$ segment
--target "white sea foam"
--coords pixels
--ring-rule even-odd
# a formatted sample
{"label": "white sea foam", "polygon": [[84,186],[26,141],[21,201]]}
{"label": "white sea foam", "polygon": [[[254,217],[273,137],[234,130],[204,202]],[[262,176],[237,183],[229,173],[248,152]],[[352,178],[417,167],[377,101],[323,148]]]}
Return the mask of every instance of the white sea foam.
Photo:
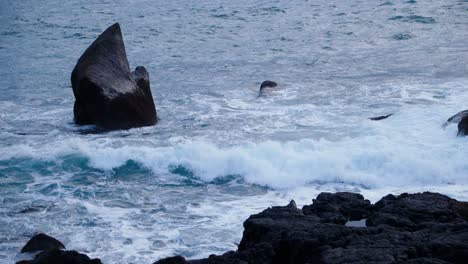
{"label": "white sea foam", "polygon": [[398,113],[384,121],[376,122],[365,120],[361,122],[365,132],[362,136],[345,138],[335,141],[320,139],[306,139],[282,142],[270,141],[245,143],[228,147],[220,147],[215,144],[201,141],[189,142],[166,147],[146,146],[141,142],[135,146],[127,144],[119,144],[119,139],[104,139],[90,140],[74,138],[44,147],[31,146],[13,147],[0,154],[1,159],[26,156],[42,159],[60,159],[63,155],[74,154],[81,155],[89,159],[89,165],[98,169],[109,170],[122,166],[131,159],[152,170],[156,176],[162,173],[167,174],[170,167],[183,166],[200,179],[208,182],[218,177],[230,175],[241,175],[248,183],[264,185],[277,189],[285,189],[320,183],[343,183],[359,185],[365,188],[378,188],[386,186],[398,186],[436,184],[467,184],[468,164],[466,160],[468,153],[468,139],[457,137],[455,124],[442,130],[441,125],[446,117],[456,111],[434,107],[429,110],[414,106],[406,106]]}

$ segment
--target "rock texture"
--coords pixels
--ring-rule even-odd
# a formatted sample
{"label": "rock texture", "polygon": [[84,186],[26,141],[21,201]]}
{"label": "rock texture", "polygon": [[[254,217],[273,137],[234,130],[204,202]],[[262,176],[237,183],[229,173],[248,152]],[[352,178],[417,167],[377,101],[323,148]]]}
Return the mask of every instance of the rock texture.
{"label": "rock texture", "polygon": [[134,127],[149,126],[157,123],[157,115],[150,87],[149,75],[146,69],[140,65],[131,73],[120,28],[118,22],[107,29],[91,44],[78,61],[71,75],[71,81],[74,95],[76,100],[74,106],[74,118],[76,123],[81,125],[92,124],[105,129],[126,129]]}
{"label": "rock texture", "polygon": [[[373,205],[359,194],[347,193],[322,193],[314,200],[312,205],[306,206],[301,210],[295,207],[293,202],[288,206],[270,208],[247,219],[244,224],[245,230],[238,250],[200,260],[186,260],[180,257],[169,262],[162,260],[155,263],[194,264],[208,264],[223,263],[250,264],[263,263],[268,264],[337,263],[465,263],[468,259],[468,203],[457,201],[441,194],[425,192],[416,194],[388,195]],[[366,218],[367,227],[351,227],[344,225],[347,221]]]}

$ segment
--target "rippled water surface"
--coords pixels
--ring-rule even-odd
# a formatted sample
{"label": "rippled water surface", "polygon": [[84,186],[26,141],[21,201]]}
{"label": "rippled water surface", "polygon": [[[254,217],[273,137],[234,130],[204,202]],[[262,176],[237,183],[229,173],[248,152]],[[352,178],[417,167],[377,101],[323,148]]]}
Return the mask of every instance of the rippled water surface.
{"label": "rippled water surface", "polygon": [[[235,249],[242,235],[242,222],[251,214],[273,205],[284,204],[293,198],[301,205],[308,203],[321,191],[358,191],[373,201],[390,192],[436,190],[458,199],[468,200],[468,140],[457,136],[456,124],[442,128],[443,122],[451,115],[468,107],[468,2],[456,0],[384,1],[275,1],[271,0],[207,1],[54,1],[18,1],[2,0],[0,4],[0,245],[0,262],[11,263],[23,257],[17,253],[30,236],[38,232],[46,232],[64,242],[67,247],[101,259],[106,263],[151,263],[161,257],[176,254],[197,258]],[[71,71],[80,55],[99,34],[116,21],[120,22],[131,67],[144,65],[150,73],[152,89],[160,120],[157,126],[104,133],[92,133],[93,127],[78,127],[73,124],[73,97],[70,81]],[[279,86],[258,98],[259,84],[265,80],[275,80]],[[395,115],[378,123],[366,118],[391,113]]]}

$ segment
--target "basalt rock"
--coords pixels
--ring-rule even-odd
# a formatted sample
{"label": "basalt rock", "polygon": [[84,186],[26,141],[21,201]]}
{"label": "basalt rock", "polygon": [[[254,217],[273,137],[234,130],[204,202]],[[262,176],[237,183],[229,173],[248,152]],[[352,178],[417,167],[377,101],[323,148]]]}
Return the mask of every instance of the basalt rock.
{"label": "basalt rock", "polygon": [[51,250],[45,251],[39,254],[32,260],[25,260],[15,263],[18,264],[103,264],[99,259],[92,259],[85,255],[74,251],[66,251],[55,249]]}
{"label": "basalt rock", "polygon": [[374,117],[369,118],[370,120],[375,121],[379,121],[385,119],[386,119],[394,114],[389,114],[387,115],[386,115]]}
{"label": "basalt rock", "polygon": [[264,81],[261,83],[260,90],[262,90],[266,88],[272,88],[277,86],[277,83],[272,81],[267,81],[269,80],[265,81]]}
{"label": "basalt rock", "polygon": [[277,83],[275,82],[266,80],[261,83],[258,97],[264,96],[265,95],[265,91],[269,88],[273,88],[277,86]]}
{"label": "basalt rock", "polygon": [[468,135],[468,116],[464,116],[466,117],[462,118],[458,125],[458,135],[460,136],[464,136]]}
{"label": "basalt rock", "polygon": [[468,116],[468,110],[463,110],[465,111],[461,111],[447,119],[446,124],[453,123],[459,123],[463,118]]}
{"label": "basalt rock", "polygon": [[316,199],[313,200],[313,204],[308,206],[303,206],[303,214],[316,215],[320,217],[321,221],[330,223],[343,224],[350,220],[353,221],[367,218],[370,212],[371,204],[369,200],[365,200],[363,196],[359,194],[346,192],[339,192],[334,194],[330,193],[322,193],[318,195]]}
{"label": "basalt rock", "polygon": [[188,262],[183,257],[179,256],[174,256],[176,257],[171,257],[160,260],[154,263],[155,264],[188,264]]}
{"label": "basalt rock", "polygon": [[120,26],[116,23],[104,31],[87,49],[78,61],[71,75],[71,81],[74,95],[76,100],[74,106],[74,119],[77,124],[82,125],[92,124],[105,129],[124,129],[154,125],[157,121],[157,115],[150,87],[149,75],[146,69],[140,65],[132,72],[130,71]]}
{"label": "basalt rock", "polygon": [[[275,207],[270,208],[258,214],[250,216],[244,223],[244,232],[238,250],[200,260],[186,260],[180,257],[177,263],[204,264],[219,264],[223,263],[250,264],[362,263],[465,263],[468,258],[468,203],[460,202],[440,194],[426,192],[417,194],[387,195],[373,206],[359,194],[347,193],[322,193],[312,203],[301,210],[292,205]],[[367,227],[346,226],[344,222],[367,217]]]}
{"label": "basalt rock", "polygon": [[61,242],[54,238],[41,233],[41,234],[36,235],[28,241],[26,245],[22,248],[21,253],[29,252],[27,253],[40,252],[33,260],[23,260],[16,263],[17,264],[85,264],[102,264],[99,259],[92,259],[85,255],[74,251],[65,251],[65,246]]}
{"label": "basalt rock", "polygon": [[49,236],[42,233],[41,233],[32,237],[27,243],[21,250],[22,253],[30,252],[28,253],[39,251],[43,251],[55,249],[64,249],[65,247],[61,242],[54,238]]}

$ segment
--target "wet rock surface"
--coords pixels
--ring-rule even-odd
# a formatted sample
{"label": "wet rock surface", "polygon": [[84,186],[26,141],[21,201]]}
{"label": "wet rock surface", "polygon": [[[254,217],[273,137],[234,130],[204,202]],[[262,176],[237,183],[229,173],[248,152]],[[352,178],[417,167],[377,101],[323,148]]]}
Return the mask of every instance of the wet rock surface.
{"label": "wet rock surface", "polygon": [[260,86],[260,90],[262,90],[266,88],[272,88],[277,86],[277,83],[273,81],[265,80],[267,81],[263,81]]}
{"label": "wet rock surface", "polygon": [[44,251],[36,256],[33,260],[25,260],[16,263],[19,264],[103,264],[99,259],[91,259],[87,256],[83,254],[79,253],[75,251],[66,251],[55,249],[52,250]]}
{"label": "wet rock surface", "polygon": [[458,135],[461,136],[467,136],[468,134],[468,116],[466,116],[459,122],[458,127]]}
{"label": "wet rock surface", "polygon": [[91,44],[78,61],[71,75],[71,81],[74,95],[76,100],[74,106],[74,119],[77,124],[82,125],[92,124],[104,129],[126,129],[134,127],[149,126],[157,123],[157,115],[150,87],[149,75],[146,69],[140,65],[132,73],[130,70],[122,35],[119,23],[115,23],[107,29]]}
{"label": "wet rock surface", "polygon": [[85,255],[74,251],[70,251],[62,250],[66,248],[60,241],[54,238],[47,235],[41,233],[32,237],[22,249],[21,252],[24,253],[32,253],[37,252],[33,260],[23,260],[16,263],[19,264],[102,264],[99,259],[92,259]]}
{"label": "wet rock surface", "polygon": [[32,237],[27,243],[21,250],[22,253],[30,253],[38,251],[50,250],[55,249],[64,249],[65,247],[61,242],[54,238],[42,233],[41,233]]}
{"label": "wet rock surface", "polygon": [[[314,200],[312,205],[305,206],[302,210],[295,207],[293,203],[283,207],[273,207],[250,217],[244,223],[245,230],[238,250],[200,260],[186,260],[180,257],[177,262],[165,262],[161,260],[155,263],[190,263],[194,264],[235,263],[269,263],[273,264],[328,263],[465,263],[468,258],[468,203],[457,201],[441,194],[425,192],[416,194],[388,195],[373,205],[359,194],[347,193],[322,193]],[[359,218],[367,218],[367,227],[351,227],[343,225],[350,220],[359,220]]]}
{"label": "wet rock surface", "polygon": [[387,115],[386,115],[374,117],[369,118],[370,120],[375,121],[379,121],[385,119],[386,119],[394,114],[389,114]]}
{"label": "wet rock surface", "polygon": [[[338,193],[321,193],[314,199],[312,204],[299,209],[293,200],[286,206],[280,206],[269,208],[258,214],[250,216],[244,223],[245,230],[237,251],[231,251],[219,256],[212,255],[205,259],[186,260],[182,255],[159,260],[153,264],[274,264],[351,263],[410,263],[414,264],[437,263],[465,263],[468,258],[468,203],[455,200],[441,194],[428,192],[415,194],[387,195],[373,205],[360,194],[340,192]],[[40,239],[35,236],[27,245],[35,241],[34,249],[44,250],[32,260],[17,262],[22,264],[57,263],[84,264],[101,264],[100,259],[92,259],[75,251],[63,251],[59,241],[47,236]],[[345,225],[350,221],[363,221],[365,219],[366,225],[358,227]]]}

